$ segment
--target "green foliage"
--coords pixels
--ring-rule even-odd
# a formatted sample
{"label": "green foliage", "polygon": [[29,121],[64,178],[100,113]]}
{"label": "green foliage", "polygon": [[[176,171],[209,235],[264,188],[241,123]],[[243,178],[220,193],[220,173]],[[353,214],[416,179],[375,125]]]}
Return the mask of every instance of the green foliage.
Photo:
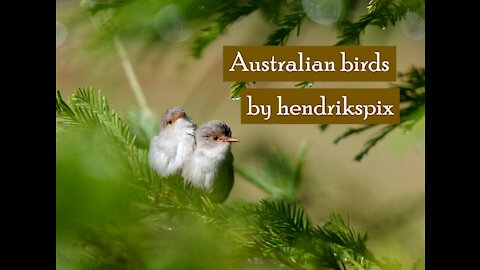
{"label": "green foliage", "polygon": [[295,1],[293,4],[289,5],[289,9],[288,13],[281,17],[277,25],[277,29],[273,33],[268,36],[267,40],[264,45],[285,45],[291,32],[297,27],[297,37],[300,32],[300,27],[302,22],[306,17],[306,15],[302,8],[301,1]]}
{"label": "green foliage", "polygon": [[[235,7],[225,5],[223,10],[219,10],[218,19],[206,28],[202,30],[204,33],[194,41],[192,52],[194,57],[200,58],[204,48],[224,33],[225,29],[242,17],[247,15],[258,9],[262,10],[264,15],[268,18],[275,24],[276,28],[267,38],[267,41],[263,44],[272,46],[279,45],[285,45],[291,32],[297,27],[297,37],[300,32],[300,26],[306,15],[302,7],[301,1],[295,1],[287,5],[287,13],[283,17],[280,13],[280,5],[283,3],[276,3],[276,8],[271,8],[272,1],[249,1],[246,5],[234,6]],[[235,82],[230,86],[231,92],[230,98],[239,98],[241,89],[248,87],[249,82]]]}
{"label": "green foliage", "polygon": [[394,25],[398,21],[404,18],[408,11],[417,12],[425,5],[425,0],[371,0],[370,1],[367,7],[368,13],[360,18],[357,22],[353,22],[346,20],[341,22],[341,27],[343,28],[342,33],[339,38],[340,38],[336,45],[360,45],[360,37],[368,25],[373,25],[385,29],[389,24]]}
{"label": "green foliage", "polygon": [[[57,181],[56,189],[57,213],[57,231],[63,231],[78,227],[99,226],[106,223],[115,223],[127,217],[131,212],[127,210],[129,206],[125,198],[129,196],[130,191],[126,179],[132,178],[128,171],[124,171],[127,163],[122,158],[118,148],[108,146],[111,144],[110,139],[96,130],[89,130],[67,129],[59,136],[63,138],[57,138],[56,148],[57,162],[56,177],[62,181]],[[106,211],[111,211],[108,215],[104,215]]]}
{"label": "green foliage", "polygon": [[313,85],[313,83],[312,82],[304,81],[305,82],[301,82],[295,85],[295,87],[301,88],[312,87]]}
{"label": "green foliage", "polygon": [[271,196],[272,199],[284,199],[293,200],[298,197],[298,190],[301,179],[301,173],[307,148],[307,143],[302,144],[296,163],[292,164],[288,153],[282,151],[277,149],[274,149],[265,157],[264,164],[261,171],[236,166],[235,171],[244,178],[264,191]]}
{"label": "green foliage", "polygon": [[245,4],[240,3],[236,3],[228,2],[224,3],[215,15],[217,17],[213,23],[207,27],[202,30],[202,35],[196,39],[192,48],[192,53],[195,58],[200,58],[203,51],[205,47],[206,47],[224,33],[226,28],[244,16],[248,15],[254,11],[259,8],[257,1],[249,1]]}
{"label": "green foliage", "polygon": [[100,11],[108,9],[112,9],[119,8],[133,1],[134,0],[111,0],[107,1],[87,0],[81,0],[81,1],[80,5],[93,15],[97,14]]}
{"label": "green foliage", "polygon": [[79,125],[84,127],[99,127],[105,130],[108,135],[113,137],[116,142],[126,146],[127,147],[131,147],[135,139],[135,137],[131,134],[127,125],[122,121],[114,110],[110,110],[106,98],[98,92],[97,93],[91,88],[81,88],[71,96],[70,101],[72,107],[70,108],[62,98],[59,91],[57,91],[56,110],[57,123],[62,124],[67,126],[72,125],[76,126]]}
{"label": "green foliage", "polygon": [[[149,124],[139,125],[132,129],[110,108],[105,97],[92,88],[77,90],[69,99],[69,105],[58,92],[56,101],[57,137],[57,266],[66,269],[248,269],[258,266],[274,268],[285,267],[296,269],[341,269],[340,265],[346,263],[355,267],[360,265],[365,269],[375,266],[385,270],[383,262],[375,258],[366,245],[366,233],[355,234],[350,226],[338,215],[334,215],[323,224],[313,226],[298,201],[291,186],[290,200],[263,200],[258,203],[230,202],[223,204],[213,203],[179,176],[161,178],[148,166],[148,153],[135,142],[141,133],[148,134],[143,128]],[[282,185],[291,180],[298,187],[305,150],[304,146],[295,165],[291,165],[282,154],[272,155],[267,165],[268,176],[276,177],[285,174]],[[278,190],[273,179],[268,179],[269,189]],[[274,172],[273,165],[283,165],[282,171]]]}
{"label": "green foliage", "polygon": [[237,2],[227,2],[218,9],[215,14],[216,19],[208,26],[202,30],[202,35],[195,40],[193,44],[192,53],[194,57],[199,58],[204,48],[223,34],[228,27],[242,18],[259,9],[269,22],[274,24],[276,28],[268,37],[264,45],[284,45],[288,39],[291,31],[297,27],[297,36],[299,33],[301,24],[306,15],[302,7],[301,1],[294,1],[286,5],[286,12],[282,12],[285,2],[281,1],[267,0],[261,1],[248,1],[247,3]]}
{"label": "green foliage", "polygon": [[378,262],[365,245],[368,238],[367,233],[355,233],[348,225],[340,215],[336,214],[332,214],[329,221],[322,226],[315,227],[313,234],[319,238],[335,244],[332,245],[332,251],[336,254],[340,254],[344,261],[350,265],[358,269],[363,269],[368,267],[370,262]]}
{"label": "green foliage", "polygon": [[[423,68],[411,67],[410,70],[404,73],[399,73],[400,83],[393,85],[400,89],[400,124],[393,124],[384,126],[379,132],[367,141],[363,150],[355,156],[355,161],[361,161],[377,143],[386,137],[390,133],[398,128],[402,128],[405,132],[409,132],[419,120],[421,120],[425,115],[424,107],[425,103],[425,69]],[[354,128],[350,128],[334,140],[335,144],[339,143],[344,139],[356,134],[359,134],[367,130],[377,127],[379,125],[364,125]],[[320,125],[320,130],[325,131],[328,125]]]}
{"label": "green foliage", "polygon": [[231,88],[231,95],[230,97],[231,99],[240,98],[240,94],[241,90],[247,88],[250,83],[248,82],[239,81],[233,83],[230,88]]}
{"label": "green foliage", "polygon": [[[296,29],[299,36],[300,26],[307,16],[301,1],[281,1],[277,0],[243,1],[229,0],[220,2],[213,0],[203,1],[185,0],[177,1],[165,0],[161,1],[117,0],[100,1],[94,0],[81,0],[81,6],[91,17],[101,32],[99,37],[109,39],[116,34],[133,39],[153,42],[162,40],[157,34],[154,18],[162,8],[174,4],[180,12],[181,18],[195,34],[196,37],[192,43],[191,51],[193,56],[197,58],[201,57],[203,50],[222,35],[232,25],[255,11],[259,11],[268,23],[272,25],[273,31],[267,38],[265,45],[285,45],[291,32]],[[369,25],[383,28],[389,24],[393,25],[398,21],[404,18],[407,12],[420,12],[424,6],[424,0],[371,0],[365,10],[366,14],[354,23],[351,19],[351,11],[355,8],[356,0],[342,0],[342,15],[336,23],[337,28],[342,32],[339,38],[338,45],[351,44],[359,44],[361,35]],[[169,27],[165,25],[160,27]]]}
{"label": "green foliage", "polygon": [[149,149],[150,141],[152,137],[157,135],[160,128],[159,121],[157,121],[152,117],[149,116],[134,109],[129,109],[125,114],[124,118],[132,133],[136,135],[135,144],[139,149]]}

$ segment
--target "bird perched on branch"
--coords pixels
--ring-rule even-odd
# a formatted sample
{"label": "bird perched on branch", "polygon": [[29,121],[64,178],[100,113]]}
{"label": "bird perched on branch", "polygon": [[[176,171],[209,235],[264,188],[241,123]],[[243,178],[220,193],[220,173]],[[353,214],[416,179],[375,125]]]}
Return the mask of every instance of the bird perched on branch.
{"label": "bird perched on branch", "polygon": [[159,135],[152,138],[150,146],[149,157],[149,164],[162,176],[167,176],[180,172],[186,160],[190,157],[193,152],[195,143],[194,133],[197,125],[187,116],[182,108],[178,107],[171,107],[166,110],[162,117],[161,124],[161,129]]}
{"label": "bird perched on branch", "polygon": [[233,162],[233,156],[231,152],[231,143],[240,141],[232,137],[232,132],[225,122],[218,120],[212,120],[198,127],[195,132],[195,136],[196,146],[191,156],[185,163],[182,170],[182,175],[186,180],[191,182],[195,186],[206,192],[212,201],[221,202],[226,200],[233,186],[234,179]]}

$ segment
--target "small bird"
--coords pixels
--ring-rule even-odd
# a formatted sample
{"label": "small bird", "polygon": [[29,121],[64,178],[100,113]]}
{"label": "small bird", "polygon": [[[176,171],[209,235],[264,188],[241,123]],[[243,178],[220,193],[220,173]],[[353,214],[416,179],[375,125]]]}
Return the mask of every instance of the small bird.
{"label": "small bird", "polygon": [[180,172],[186,160],[190,157],[194,150],[195,140],[194,133],[197,125],[187,116],[182,108],[178,107],[171,107],[166,110],[161,119],[161,128],[158,136],[153,137],[150,144],[149,157],[150,166],[156,170],[158,174],[165,177]]}
{"label": "small bird", "polygon": [[231,137],[232,133],[230,129],[225,122],[218,120],[212,120],[198,127],[195,132],[195,138],[196,144],[195,149],[190,158],[186,161],[182,170],[182,175],[186,180],[191,182],[195,186],[205,191],[212,200],[218,202],[222,202],[226,200],[233,186],[234,181],[233,160],[233,156],[231,152],[231,142],[239,142],[239,140]]}

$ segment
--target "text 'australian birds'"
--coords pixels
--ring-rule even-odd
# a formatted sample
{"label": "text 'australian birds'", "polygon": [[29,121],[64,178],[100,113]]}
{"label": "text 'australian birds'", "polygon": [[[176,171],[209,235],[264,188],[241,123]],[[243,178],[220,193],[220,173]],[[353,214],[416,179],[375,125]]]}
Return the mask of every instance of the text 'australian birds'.
{"label": "text 'australian birds'", "polygon": [[212,120],[205,123],[198,127],[186,113],[181,107],[173,107],[166,110],[162,117],[159,135],[152,138],[149,153],[149,158],[150,166],[160,175],[164,177],[174,174],[180,174],[187,181],[197,188],[205,192],[212,201],[221,202],[225,201],[233,187],[234,180],[233,161],[233,157],[230,144],[239,140],[232,137],[232,131],[225,122],[220,120]]}
{"label": "text 'australian birds'", "polygon": [[311,59],[311,57],[304,57],[303,52],[299,51],[298,50],[296,59],[283,60],[277,60],[273,55],[269,60],[257,61],[245,61],[241,52],[237,51],[236,57],[228,70],[230,72],[236,71],[237,69],[243,72],[334,72],[338,70],[341,72],[388,72],[390,69],[390,62],[385,60],[381,61],[381,53],[377,51],[374,53],[375,57],[375,61],[361,60],[357,56],[349,58],[345,52],[340,52],[341,58],[341,64],[331,60],[327,60]]}

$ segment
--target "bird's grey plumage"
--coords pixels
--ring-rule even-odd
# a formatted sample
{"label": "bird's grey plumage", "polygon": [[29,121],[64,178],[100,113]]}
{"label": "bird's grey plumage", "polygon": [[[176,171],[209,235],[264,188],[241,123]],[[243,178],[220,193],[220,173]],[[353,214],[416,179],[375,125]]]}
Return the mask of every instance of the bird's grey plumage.
{"label": "bird's grey plumage", "polygon": [[217,120],[212,120],[202,125],[196,129],[195,134],[196,145],[193,153],[190,158],[186,161],[182,170],[182,175],[186,180],[191,182],[195,186],[207,192],[213,201],[222,202],[226,200],[233,186],[234,181],[233,160],[230,143],[238,140],[231,138],[232,134],[230,129],[223,121]]}
{"label": "bird's grey plumage", "polygon": [[193,151],[195,142],[194,133],[196,126],[194,122],[187,116],[182,108],[178,107],[173,107],[166,110],[161,120],[161,129],[159,135],[152,138],[150,146],[149,157],[150,166],[155,169],[159,175],[166,176],[180,172],[186,160],[189,158]]}

